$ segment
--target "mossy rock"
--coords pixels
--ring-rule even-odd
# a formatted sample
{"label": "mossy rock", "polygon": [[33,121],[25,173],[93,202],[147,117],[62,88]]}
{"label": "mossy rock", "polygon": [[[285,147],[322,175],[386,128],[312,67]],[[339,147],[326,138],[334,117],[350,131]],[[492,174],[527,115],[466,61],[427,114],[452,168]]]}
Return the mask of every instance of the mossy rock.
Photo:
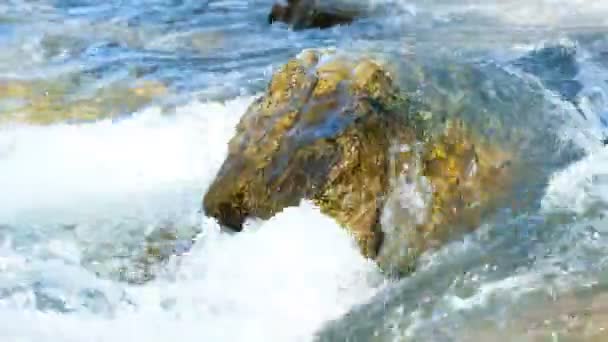
{"label": "mossy rock", "polygon": [[480,226],[485,216],[493,212],[506,197],[513,180],[513,154],[481,139],[460,120],[449,120],[441,131],[430,137],[428,141],[420,143],[417,156],[402,163],[405,167],[397,177],[392,178],[393,182],[386,197],[382,220],[385,242],[376,260],[383,269],[405,274],[414,268],[418,257],[424,252],[441,246],[452,239]]}
{"label": "mossy rock", "polygon": [[[236,134],[229,143],[229,154],[203,200],[204,211],[222,224],[239,231],[247,217],[269,218],[286,207],[298,205],[302,199],[312,200],[326,213],[351,232],[365,256],[378,259],[380,266],[387,270],[397,269],[400,273],[409,270],[420,253],[446,242],[458,234],[477,227],[483,215],[508,184],[509,174],[508,164],[509,154],[479,139],[462,122],[450,121],[442,127],[427,127],[424,123],[431,113],[411,113],[412,103],[398,88],[382,66],[368,58],[348,56],[337,53],[308,50],[290,61],[274,74],[266,92],[251,105],[237,126]],[[424,214],[419,220],[412,220],[412,208],[404,207],[401,200],[403,181],[421,186],[414,187],[412,195],[423,197],[417,212]]]}
{"label": "mossy rock", "polygon": [[396,102],[405,100],[399,98],[390,78],[379,65],[369,60],[307,51],[298,58],[292,59],[274,75],[265,95],[256,100],[249,108],[238,125],[236,134],[229,143],[229,154],[204,199],[204,208],[208,215],[215,217],[223,224],[237,230],[241,229],[244,220],[249,216],[269,218],[286,207],[298,205],[303,198],[313,200],[327,213],[349,228],[356,237],[365,255],[374,256],[381,240],[381,233],[377,224],[382,203],[380,199],[388,184],[388,151],[392,140],[402,135],[407,140],[408,132],[404,118],[398,111],[390,111]]}

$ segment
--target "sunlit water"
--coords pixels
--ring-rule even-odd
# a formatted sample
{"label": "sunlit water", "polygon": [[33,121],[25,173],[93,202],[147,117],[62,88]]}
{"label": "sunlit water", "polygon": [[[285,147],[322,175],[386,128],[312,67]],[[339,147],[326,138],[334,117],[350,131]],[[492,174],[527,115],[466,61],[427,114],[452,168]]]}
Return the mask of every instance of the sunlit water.
{"label": "sunlit water", "polygon": [[[604,146],[608,116],[608,5],[602,0],[464,1],[357,1],[370,15],[347,27],[294,32],[281,25],[267,26],[266,16],[273,1],[137,0],[117,1],[11,0],[0,3],[0,116],[0,179],[0,333],[1,341],[308,341],[316,339],[331,341],[457,341],[478,328],[498,327],[537,298],[608,286],[608,220],[608,151]],[[520,209],[504,208],[475,232],[424,257],[417,272],[400,281],[385,279],[373,263],[364,259],[347,233],[307,201],[265,222],[252,219],[242,234],[227,233],[201,212],[201,199],[226,155],[226,144],[246,106],[263,90],[273,70],[302,49],[312,47],[336,47],[348,52],[372,54],[394,71],[401,87],[426,99],[446,115],[462,115],[477,123],[497,118],[502,126],[518,127],[519,147],[530,171],[519,185]],[[18,119],[23,105],[10,97],[52,101],[51,114],[89,109],[102,97],[99,121],[82,121],[80,117],[44,126]],[[167,89],[140,102],[129,102],[130,92],[107,92],[136,82],[158,82]],[[148,245],[161,241],[166,230],[176,237],[160,247],[165,258],[153,265],[140,263]],[[23,95],[23,88],[1,86],[18,80],[41,94]]]}

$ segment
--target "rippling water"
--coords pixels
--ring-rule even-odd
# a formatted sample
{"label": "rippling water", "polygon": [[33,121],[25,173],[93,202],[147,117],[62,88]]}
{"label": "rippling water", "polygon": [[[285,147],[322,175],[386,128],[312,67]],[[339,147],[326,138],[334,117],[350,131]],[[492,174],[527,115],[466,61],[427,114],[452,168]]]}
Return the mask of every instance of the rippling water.
{"label": "rippling water", "polygon": [[[265,24],[271,0],[108,0],[10,0],[0,3],[0,297],[1,341],[310,341],[403,341],[526,340],[535,336],[518,334],[527,321],[544,322],[546,314],[535,312],[562,297],[575,295],[600,301],[607,285],[608,243],[608,152],[603,141],[608,135],[608,3],[602,0],[435,0],[353,0],[370,14],[349,26],[293,32],[282,25]],[[306,201],[266,222],[251,220],[243,234],[228,234],[200,212],[200,200],[226,155],[227,142],[246,107],[264,89],[273,70],[306,47],[336,47],[350,53],[374,55],[396,74],[401,87],[420,97],[436,114],[463,116],[481,126],[496,129],[495,140],[515,144],[528,168],[510,204],[473,233],[423,257],[420,269],[400,281],[385,279],[373,263],[361,257],[355,244],[341,228]],[[151,262],[144,257],[152,251],[160,259]]]}

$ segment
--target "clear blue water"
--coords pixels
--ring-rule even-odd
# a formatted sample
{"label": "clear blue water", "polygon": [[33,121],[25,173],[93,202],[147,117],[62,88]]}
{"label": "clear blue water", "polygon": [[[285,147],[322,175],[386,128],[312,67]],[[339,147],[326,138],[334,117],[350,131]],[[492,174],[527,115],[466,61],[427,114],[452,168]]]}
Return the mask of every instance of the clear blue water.
{"label": "clear blue water", "polygon": [[[10,0],[0,3],[0,99],[11,96],[2,85],[22,82],[39,94],[59,92],[63,98],[58,113],[83,99],[89,103],[103,102],[101,120],[84,122],[61,121],[48,125],[20,122],[13,102],[0,100],[0,181],[0,315],[1,341],[168,341],[347,341],[461,341],[464,333],[490,327],[498,330],[537,300],[577,292],[600,293],[606,287],[608,183],[608,153],[601,141],[608,135],[608,4],[594,0],[422,1],[354,1],[370,14],[349,26],[293,32],[283,25],[265,23],[272,1],[136,0],[86,1]],[[336,48],[347,53],[370,55],[386,64],[401,86],[442,116],[462,115],[498,141],[515,141],[529,170],[515,191],[519,210],[507,206],[470,235],[424,257],[417,272],[401,280],[385,279],[372,262],[364,259],[346,233],[307,202],[266,222],[252,220],[243,234],[227,234],[200,211],[200,200],[226,155],[226,145],[239,118],[255,95],[263,91],[274,69],[305,48]],[[167,90],[134,107],[127,104],[133,94],[121,89],[142,81],[165,85]],[[169,259],[150,264],[140,258],[151,245]],[[114,113],[105,120],[103,111]]]}

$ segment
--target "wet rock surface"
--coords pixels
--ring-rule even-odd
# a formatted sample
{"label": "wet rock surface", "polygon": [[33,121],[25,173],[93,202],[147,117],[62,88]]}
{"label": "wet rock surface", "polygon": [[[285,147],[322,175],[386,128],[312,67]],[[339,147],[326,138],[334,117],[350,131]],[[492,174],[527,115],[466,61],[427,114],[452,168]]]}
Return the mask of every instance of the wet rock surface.
{"label": "wet rock surface", "polygon": [[297,58],[291,60],[274,75],[265,94],[252,104],[237,126],[236,134],[229,143],[229,154],[202,202],[207,215],[217,218],[221,224],[240,231],[246,217],[269,218],[286,207],[298,205],[302,199],[311,200],[353,234],[365,256],[377,259],[383,269],[403,273],[411,270],[417,257],[424,251],[437,247],[459,234],[477,227],[485,214],[509,183],[509,154],[477,136],[460,120],[448,120],[439,127],[431,127],[427,124],[429,113],[412,112],[408,96],[400,91],[383,67],[369,58],[348,56],[331,52],[305,51]]}
{"label": "wet rock surface", "polygon": [[367,59],[355,60],[338,56],[326,56],[310,51],[290,61],[274,75],[266,94],[253,103],[238,125],[236,134],[229,143],[229,154],[217,177],[204,198],[204,208],[208,215],[218,218],[221,223],[238,230],[247,216],[269,218],[285,207],[298,205],[302,199],[313,199],[321,208],[350,229],[356,237],[365,255],[374,256],[381,240],[381,233],[377,224],[382,202],[380,198],[388,185],[390,141],[398,138],[413,141],[413,134],[405,125],[405,117],[395,110],[397,103],[405,100],[399,99],[390,79],[380,66]]}
{"label": "wet rock surface", "polygon": [[292,29],[296,30],[312,28],[318,28],[323,29],[338,25],[346,24],[350,24],[359,14],[355,9],[341,9],[334,7],[324,6],[316,1],[310,0],[288,0],[286,4],[280,3],[274,4],[268,17],[268,22],[272,24],[274,22],[283,22],[289,25]]}

